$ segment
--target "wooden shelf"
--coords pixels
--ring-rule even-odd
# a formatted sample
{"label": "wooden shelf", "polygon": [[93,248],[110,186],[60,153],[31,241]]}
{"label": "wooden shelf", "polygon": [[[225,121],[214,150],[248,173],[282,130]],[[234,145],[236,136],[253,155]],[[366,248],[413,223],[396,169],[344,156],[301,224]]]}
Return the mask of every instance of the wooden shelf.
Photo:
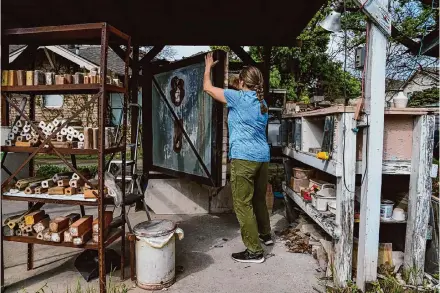
{"label": "wooden shelf", "polygon": [[[7,192],[2,194],[2,200],[13,201],[36,202],[69,205],[96,206],[100,205],[99,204],[98,200],[87,200],[79,198],[75,195],[72,196],[60,195],[34,194],[24,195],[24,192],[20,193],[20,196],[16,195],[12,195]],[[113,205],[114,201],[112,197],[106,197],[104,200],[104,205]]]}
{"label": "wooden shelf", "polygon": [[[411,161],[383,161],[382,166],[382,174],[395,175],[410,175],[411,173]],[[357,161],[356,164],[356,174],[361,175],[359,174],[363,174],[362,169],[362,161]]]}
{"label": "wooden shelf", "polygon": [[[63,242],[60,243],[41,240],[31,236],[3,236],[4,241],[17,242],[35,244],[45,245],[52,246],[58,246],[76,248],[85,249],[89,249],[98,250],[98,245],[91,240],[84,245],[80,246],[74,245],[73,243]],[[123,231],[120,229],[113,229],[105,240],[104,247],[108,246],[114,242],[123,235]]]}
{"label": "wooden shelf", "polygon": [[[66,155],[98,155],[98,149],[84,149],[62,148],[55,148],[60,153]],[[1,146],[0,148],[2,152],[26,153],[33,153],[38,147],[28,147],[6,146]],[[118,147],[114,147],[108,148],[104,150],[104,154],[110,154],[120,152],[124,150],[123,146]],[[52,148],[43,148],[37,153],[55,154]]]}
{"label": "wooden shelf", "polygon": [[316,158],[315,154],[294,150],[293,148],[285,147],[283,149],[283,154],[301,162],[315,168],[334,176],[342,176],[342,165],[333,159],[329,160],[323,160]]}
{"label": "wooden shelf", "polygon": [[283,114],[283,118],[296,118],[312,116],[324,116],[334,114],[347,113],[351,113],[355,112],[355,107],[351,106],[335,105],[337,106],[331,106],[331,107],[314,110],[310,111],[306,111],[297,113],[287,114]]}
{"label": "wooden shelf", "polygon": [[335,239],[339,238],[336,227],[335,220],[335,216],[329,216],[329,212],[325,213],[319,211],[314,208],[311,203],[305,202],[300,196],[284,183],[283,184],[283,190],[294,202],[326,232],[330,236]]}
{"label": "wooden shelf", "polygon": [[[101,84],[63,84],[61,85],[44,85],[22,86],[2,86],[1,89],[2,92],[12,93],[31,94],[39,95],[40,94],[89,94],[98,93],[101,89]],[[105,85],[105,90],[109,92],[116,93],[125,93],[126,91],[125,87],[120,87],[113,85]]]}

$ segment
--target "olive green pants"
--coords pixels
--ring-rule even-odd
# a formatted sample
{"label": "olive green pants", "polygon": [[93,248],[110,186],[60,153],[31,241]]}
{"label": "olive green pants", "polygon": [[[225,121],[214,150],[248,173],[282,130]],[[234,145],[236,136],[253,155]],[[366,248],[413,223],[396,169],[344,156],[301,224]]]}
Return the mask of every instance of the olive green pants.
{"label": "olive green pants", "polygon": [[265,236],[270,234],[270,221],[265,199],[268,179],[268,163],[263,163],[233,159],[231,163],[231,182],[233,202],[235,212],[240,225],[242,238],[244,244],[249,251],[255,253],[259,253],[263,251],[259,238],[259,234]]}

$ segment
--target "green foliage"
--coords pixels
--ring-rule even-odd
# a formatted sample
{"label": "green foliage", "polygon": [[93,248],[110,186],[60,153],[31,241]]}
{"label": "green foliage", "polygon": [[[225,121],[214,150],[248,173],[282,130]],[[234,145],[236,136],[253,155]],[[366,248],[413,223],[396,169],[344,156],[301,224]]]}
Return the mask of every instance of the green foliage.
{"label": "green foliage", "polygon": [[439,97],[440,93],[438,87],[432,87],[432,88],[421,91],[413,92],[408,104],[411,107],[416,107],[425,106],[423,105],[438,103],[439,101]]}
{"label": "green foliage", "polygon": [[[314,95],[323,95],[329,100],[333,100],[337,98],[343,98],[345,93],[348,98],[354,98],[360,95],[360,81],[352,76],[350,73],[344,73],[341,62],[336,62],[327,53],[327,49],[330,39],[330,34],[325,31],[319,26],[319,22],[326,16],[329,11],[329,7],[324,7],[316,14],[298,38],[296,47],[276,47],[272,48],[271,62],[271,78],[270,83],[272,87],[286,88],[289,100],[307,101]],[[249,48],[249,52],[255,61],[263,61],[263,47],[254,46]]]}
{"label": "green foliage", "polygon": [[[70,169],[64,166],[45,164],[43,165],[38,165],[37,168],[36,176],[51,177],[55,174],[58,173],[67,172],[71,171]],[[98,168],[97,165],[90,165],[88,166],[79,166],[78,169],[79,171],[88,169],[93,176],[97,173]]]}

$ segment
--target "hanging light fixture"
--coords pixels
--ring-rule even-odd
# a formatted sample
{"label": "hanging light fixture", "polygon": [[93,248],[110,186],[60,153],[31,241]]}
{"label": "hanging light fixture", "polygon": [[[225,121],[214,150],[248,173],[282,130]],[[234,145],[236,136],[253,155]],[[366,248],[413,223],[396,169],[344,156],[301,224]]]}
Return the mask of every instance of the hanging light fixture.
{"label": "hanging light fixture", "polygon": [[341,30],[341,12],[343,11],[343,7],[344,5],[342,1],[339,1],[335,6],[332,11],[324,20],[320,22],[320,26],[326,30],[329,31],[333,32],[337,32]]}

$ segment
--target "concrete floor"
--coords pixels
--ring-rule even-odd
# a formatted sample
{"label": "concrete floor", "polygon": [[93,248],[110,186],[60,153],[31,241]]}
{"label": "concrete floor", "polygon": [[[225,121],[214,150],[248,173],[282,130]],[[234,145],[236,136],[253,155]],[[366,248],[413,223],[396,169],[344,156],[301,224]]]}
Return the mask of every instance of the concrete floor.
{"label": "concrete floor", "polygon": [[[254,293],[289,292],[316,292],[313,288],[319,288],[316,269],[318,263],[309,255],[288,253],[281,242],[266,250],[269,257],[264,264],[246,264],[236,263],[230,258],[230,254],[244,249],[240,236],[238,224],[234,215],[224,215],[164,216],[154,215],[153,218],[167,218],[179,222],[179,226],[185,231],[185,238],[177,243],[177,253],[176,266],[183,266],[183,272],[178,272],[176,283],[166,291],[178,293],[233,292],[239,293],[250,292]],[[85,288],[94,290],[89,292],[97,292],[98,284],[96,280],[88,283],[84,281],[73,265],[74,259],[81,250],[69,248],[36,245],[35,250],[35,270],[26,272],[26,244],[4,242],[6,292],[37,292],[41,287],[46,292],[67,292],[68,287],[74,292],[86,292]],[[25,209],[27,203],[3,202],[3,218]],[[76,211],[80,208],[58,205],[47,205],[45,211],[52,215],[66,214]],[[271,218],[273,230],[281,231],[287,224],[282,214],[274,214]],[[127,279],[123,284],[132,290],[129,292],[148,292],[134,286],[129,279],[129,267],[125,268]],[[137,212],[130,215],[132,224],[146,220],[145,212]],[[119,281],[119,272],[116,272],[111,282],[118,287],[123,286]],[[93,214],[97,209],[87,209],[88,214]],[[119,252],[119,246],[116,242],[112,247]],[[78,285],[85,291],[76,291]]]}

